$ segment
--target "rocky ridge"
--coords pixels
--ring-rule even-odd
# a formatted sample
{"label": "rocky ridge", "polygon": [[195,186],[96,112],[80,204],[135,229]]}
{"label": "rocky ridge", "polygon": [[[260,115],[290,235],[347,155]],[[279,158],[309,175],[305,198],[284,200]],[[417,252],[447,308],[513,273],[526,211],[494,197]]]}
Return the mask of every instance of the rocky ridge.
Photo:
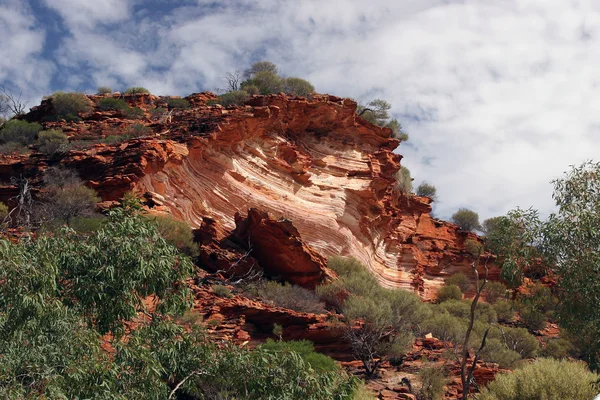
{"label": "rocky ridge", "polygon": [[[143,110],[144,116],[133,120],[118,111],[102,111],[96,107],[76,122],[43,122],[53,112],[51,101],[45,100],[24,118],[30,121],[41,121],[45,129],[61,128],[75,147],[62,156],[52,158],[36,152],[26,155],[0,156],[0,201],[8,201],[18,191],[8,178],[21,175],[37,183],[46,167],[58,164],[77,170],[88,186],[96,189],[106,207],[130,190],[143,196],[149,209],[158,213],[168,213],[196,228],[212,224],[224,233],[232,234],[245,217],[258,223],[259,229],[245,232],[255,256],[263,248],[263,267],[268,268],[269,245],[294,247],[301,243],[306,252],[286,253],[272,262],[278,266],[291,266],[290,275],[303,276],[297,283],[311,286],[328,275],[323,268],[325,258],[332,255],[351,255],[366,264],[384,286],[418,291],[425,298],[431,298],[445,277],[459,271],[470,272],[470,261],[463,245],[467,238],[478,240],[476,236],[431,216],[431,200],[423,197],[402,195],[393,187],[402,156],[393,151],[400,145],[388,129],[372,125],[357,116],[355,101],[328,95],[316,95],[311,99],[289,97],[284,95],[254,96],[242,107],[227,108],[210,104],[215,97],[212,93],[198,93],[185,98],[193,105],[190,109],[166,111],[159,116],[151,111],[166,104],[167,99],[147,94],[124,96],[114,95]],[[107,136],[125,134],[135,123],[149,127],[145,135],[112,144],[99,142]],[[89,96],[94,105],[103,96]],[[284,241],[302,237],[295,245]],[[269,224],[268,220],[279,220],[284,224]],[[499,272],[493,267],[492,278]],[[248,208],[260,210],[249,214]],[[301,253],[304,261],[296,257]]]}

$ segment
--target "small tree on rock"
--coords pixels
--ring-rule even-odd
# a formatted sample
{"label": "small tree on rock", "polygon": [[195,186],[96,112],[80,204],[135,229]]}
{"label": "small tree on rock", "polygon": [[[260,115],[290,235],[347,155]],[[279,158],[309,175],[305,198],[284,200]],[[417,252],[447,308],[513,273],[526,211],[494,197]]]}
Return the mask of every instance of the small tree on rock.
{"label": "small tree on rock", "polygon": [[459,226],[462,230],[469,231],[479,230],[481,227],[479,221],[479,217],[477,213],[469,209],[465,208],[460,208],[456,213],[452,215],[451,219],[453,223]]}

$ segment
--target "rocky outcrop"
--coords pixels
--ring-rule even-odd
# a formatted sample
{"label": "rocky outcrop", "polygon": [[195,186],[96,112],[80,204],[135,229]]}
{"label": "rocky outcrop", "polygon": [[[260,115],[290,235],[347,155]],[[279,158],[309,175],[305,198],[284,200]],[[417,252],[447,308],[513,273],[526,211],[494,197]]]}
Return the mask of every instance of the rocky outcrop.
{"label": "rocky outcrop", "polygon": [[[7,183],[10,176],[24,174],[36,183],[47,166],[59,163],[78,170],[89,186],[97,190],[104,201],[117,201],[126,191],[134,191],[148,200],[148,206],[160,212],[167,212],[197,228],[205,221],[213,220],[229,232],[236,228],[236,215],[244,215],[250,207],[269,212],[275,220],[291,220],[296,231],[277,225],[259,224],[260,230],[248,233],[264,249],[263,258],[270,253],[269,246],[296,246],[284,237],[301,236],[303,242],[314,249],[306,262],[321,264],[316,258],[339,254],[352,256],[367,264],[383,285],[418,291],[426,298],[431,298],[444,277],[458,271],[470,273],[470,260],[462,245],[467,238],[476,239],[474,235],[460,231],[455,225],[431,218],[430,199],[414,196],[407,198],[394,189],[394,173],[399,170],[401,156],[394,152],[399,143],[388,129],[372,125],[357,116],[355,101],[326,95],[316,95],[310,100],[279,95],[255,96],[243,107],[227,109],[206,103],[215,96],[206,92],[190,96],[191,109],[166,112],[158,116],[152,110],[165,103],[165,99],[150,95],[126,96],[125,100],[144,111],[144,116],[132,121],[117,112],[94,110],[81,116],[81,122],[44,122],[46,128],[62,128],[77,147],[62,157],[50,159],[38,153],[0,159],[0,202],[14,195],[15,188]],[[126,134],[135,122],[148,128],[144,136],[115,144],[96,143],[91,139]],[[47,101],[25,118],[40,120],[52,112]],[[283,259],[273,259],[270,266],[264,261],[265,268],[287,268],[290,274],[296,266]],[[272,243],[265,235],[283,235]],[[95,103],[100,97],[89,96]],[[256,247],[255,256],[262,252]]]}

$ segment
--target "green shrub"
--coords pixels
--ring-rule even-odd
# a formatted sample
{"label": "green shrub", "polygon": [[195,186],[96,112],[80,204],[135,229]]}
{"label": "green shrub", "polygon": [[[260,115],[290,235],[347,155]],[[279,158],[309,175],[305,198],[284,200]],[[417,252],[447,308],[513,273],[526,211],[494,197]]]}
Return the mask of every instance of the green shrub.
{"label": "green shrub", "polygon": [[512,322],[516,316],[516,312],[513,307],[511,302],[507,301],[499,301],[495,303],[494,302],[493,307],[496,312],[497,316],[499,322],[508,323]]}
{"label": "green shrub", "polygon": [[129,95],[145,94],[149,94],[150,93],[149,90],[143,87],[130,87],[125,90],[124,94]]}
{"label": "green shrub", "polygon": [[103,98],[98,101],[98,105],[101,110],[105,111],[109,111],[111,110],[124,112],[130,109],[128,103],[121,99],[109,97],[110,98]]}
{"label": "green shrub", "polygon": [[276,74],[272,72],[268,71],[261,71],[256,73],[249,79],[241,83],[241,89],[244,90],[248,86],[257,86],[261,95],[266,95],[276,93],[280,93],[284,91],[284,83],[283,79]]}
{"label": "green shrub", "polygon": [[64,152],[68,149],[68,144],[69,142],[66,134],[65,134],[60,130],[46,130],[38,133],[38,138],[37,142],[39,150],[43,153],[48,155],[52,155]]}
{"label": "green shrub", "polygon": [[465,240],[464,244],[464,248],[466,252],[476,259],[479,258],[482,253],[483,249],[483,245],[481,243],[474,239],[468,238],[470,239]]}
{"label": "green shrub", "polygon": [[437,200],[437,190],[435,186],[426,182],[422,182],[417,188],[416,194],[419,196],[425,196],[430,198],[435,201]]}
{"label": "green shrub", "polygon": [[423,324],[423,332],[430,333],[435,337],[443,341],[457,343],[461,342],[464,338],[467,326],[466,321],[446,313],[435,313],[427,319]]}
{"label": "green shrub", "polygon": [[88,98],[84,93],[71,93],[57,92],[52,95],[52,103],[56,114],[62,117],[71,119],[75,118],[78,114],[90,111],[92,107],[91,101]]}
{"label": "green shrub", "polygon": [[171,109],[188,109],[190,108],[190,104],[187,100],[180,98],[169,98],[167,101],[168,108]]}
{"label": "green shrub", "polygon": [[151,128],[144,125],[136,122],[128,127],[127,132],[129,137],[133,137],[133,138],[146,136],[151,134],[152,133],[152,129]]}
{"label": "green shrub", "polygon": [[575,349],[571,342],[565,339],[561,338],[557,338],[555,339],[549,339],[541,353],[545,357],[549,357],[557,359],[563,359],[568,357],[570,353]]}
{"label": "green shrub", "polygon": [[445,279],[445,284],[448,285],[454,285],[459,287],[462,293],[464,293],[468,291],[471,286],[471,281],[464,273],[458,272],[460,273],[456,273],[449,277]]}
{"label": "green shrub", "polygon": [[441,400],[444,398],[445,388],[447,381],[447,377],[445,372],[442,368],[434,366],[429,367],[424,367],[419,370],[418,376],[421,382],[421,387],[417,395],[418,400]]}
{"label": "green shrub", "polygon": [[396,189],[405,195],[410,195],[412,188],[412,179],[409,168],[402,166],[399,171],[395,173],[396,183]]}
{"label": "green shrub", "polygon": [[105,86],[99,86],[97,90],[97,95],[103,95],[112,94],[113,92],[111,87]]}
{"label": "green shrub", "polygon": [[324,313],[325,309],[324,305],[315,293],[311,291],[298,286],[292,285],[288,283],[282,284],[273,281],[269,281],[258,287],[258,295],[264,300],[273,302],[277,306],[301,312],[314,313]]}
{"label": "green shrub", "polygon": [[463,295],[459,287],[455,285],[450,285],[444,286],[438,289],[436,298],[438,303],[441,303],[445,301],[452,300],[461,300]]}
{"label": "green shrub", "polygon": [[512,368],[516,362],[522,359],[521,355],[515,351],[508,348],[507,347],[502,340],[496,339],[490,339],[486,341],[486,345],[481,353],[482,360],[489,362],[495,362],[502,368]]}
{"label": "green shrub", "polygon": [[472,231],[481,229],[479,221],[479,217],[477,213],[471,210],[464,208],[460,208],[457,212],[452,215],[451,219],[453,223],[457,225],[463,230],[468,231]]}
{"label": "green shrub", "polygon": [[483,290],[483,294],[486,300],[490,303],[495,303],[502,299],[506,299],[506,293],[507,289],[501,282],[497,282],[491,281],[486,284]]}
{"label": "green shrub", "polygon": [[307,340],[295,341],[275,341],[271,339],[267,339],[267,342],[260,346],[262,348],[269,351],[278,351],[293,352],[297,354],[318,373],[327,372],[334,372],[339,371],[339,366],[333,359],[322,354],[315,352],[313,343]]}
{"label": "green shrub", "polygon": [[[444,310],[450,314],[459,318],[468,319],[470,315],[471,300],[467,300],[461,301],[452,299],[443,302],[439,304],[440,309]],[[493,323],[497,322],[497,316],[495,311],[490,304],[483,302],[478,302],[475,311],[475,319],[483,323]]]}
{"label": "green shrub", "polygon": [[259,89],[256,85],[250,84],[244,86],[244,91],[246,91],[247,92],[249,96],[255,95],[259,95],[260,94],[260,90]]}
{"label": "green shrub", "polygon": [[507,348],[516,352],[524,358],[532,358],[538,355],[539,347],[539,341],[525,329],[521,328],[514,328],[503,326],[499,326],[491,329],[488,335],[489,339],[497,339],[503,342]]}
{"label": "green shrub", "polygon": [[377,400],[377,399],[373,393],[362,383],[361,384],[360,383],[355,391],[354,396],[353,398],[352,396],[352,400]]}
{"label": "green shrub", "polygon": [[8,215],[9,211],[8,206],[5,204],[1,202],[0,203],[0,224],[1,224],[3,219]]}
{"label": "green shrub", "polygon": [[127,118],[132,119],[140,119],[144,117],[145,113],[141,108],[137,107],[133,107],[126,110],[125,110],[124,114]]}
{"label": "green shrub", "polygon": [[12,119],[5,123],[0,131],[0,143],[6,144],[10,142],[17,143],[24,146],[34,143],[38,133],[43,127],[37,123],[30,123],[20,120]]}
{"label": "green shrub", "polygon": [[541,312],[536,309],[532,306],[527,306],[520,310],[520,317],[523,324],[529,331],[538,331],[544,329],[546,325],[547,319],[545,315]]}
{"label": "green shrub", "polygon": [[225,107],[236,106],[241,105],[246,102],[249,96],[245,90],[237,90],[239,91],[234,91],[226,93],[222,95],[218,96],[217,103],[218,103]]}
{"label": "green shrub", "polygon": [[78,232],[88,233],[93,232],[99,231],[104,225],[107,221],[107,218],[101,215],[96,216],[88,217],[75,217],[71,220],[70,225],[71,228]]}
{"label": "green shrub", "polygon": [[169,216],[152,216],[151,219],[156,225],[159,233],[167,240],[167,242],[176,247],[185,254],[191,257],[197,257],[199,254],[199,250],[198,246],[194,241],[193,233],[191,227],[186,222],[177,220]]}
{"label": "green shrub", "polygon": [[490,382],[478,397],[482,400],[559,400],[563,399],[582,400],[588,400],[594,398],[599,391],[595,384],[599,376],[589,371],[583,363],[563,360],[539,359],[513,372],[499,374],[494,381]]}
{"label": "green shrub", "polygon": [[284,79],[284,92],[291,95],[296,96],[307,97],[314,93],[315,90],[313,85],[309,82],[301,78],[293,77],[289,77]]}
{"label": "green shrub", "polygon": [[212,290],[214,294],[220,297],[226,298],[230,298],[232,297],[231,290],[227,287],[223,285],[212,285]]}
{"label": "green shrub", "polygon": [[16,142],[7,142],[9,143],[0,144],[0,154],[23,154],[28,153],[29,149],[21,144]]}

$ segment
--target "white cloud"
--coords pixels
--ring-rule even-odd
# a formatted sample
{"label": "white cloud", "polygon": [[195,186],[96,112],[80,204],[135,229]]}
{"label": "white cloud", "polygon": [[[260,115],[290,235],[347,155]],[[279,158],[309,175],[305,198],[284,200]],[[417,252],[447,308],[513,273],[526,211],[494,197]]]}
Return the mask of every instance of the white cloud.
{"label": "white cloud", "polygon": [[[222,87],[224,72],[243,68],[258,57],[274,61],[284,74],[305,77],[314,83],[318,90],[367,100],[377,96],[388,100],[412,138],[398,150],[405,156],[403,161],[412,171],[416,183],[426,180],[437,185],[440,199],[435,212],[446,218],[462,205],[473,208],[484,217],[500,214],[515,206],[536,206],[546,213],[552,208],[550,180],[572,165],[599,154],[600,102],[598,91],[600,84],[600,5],[590,0],[372,0],[367,3],[358,0],[304,1],[261,0],[189,1],[174,9],[173,3],[152,1],[152,9],[139,0],[100,0],[92,2],[73,0],[46,0],[62,17],[71,36],[64,40],[56,58],[64,66],[86,65],[79,80],[73,79],[73,86],[88,81],[90,86],[143,84],[158,93],[186,94],[204,88]],[[30,55],[40,50],[31,34],[41,34],[25,23],[19,34],[11,32],[20,50]]]}

